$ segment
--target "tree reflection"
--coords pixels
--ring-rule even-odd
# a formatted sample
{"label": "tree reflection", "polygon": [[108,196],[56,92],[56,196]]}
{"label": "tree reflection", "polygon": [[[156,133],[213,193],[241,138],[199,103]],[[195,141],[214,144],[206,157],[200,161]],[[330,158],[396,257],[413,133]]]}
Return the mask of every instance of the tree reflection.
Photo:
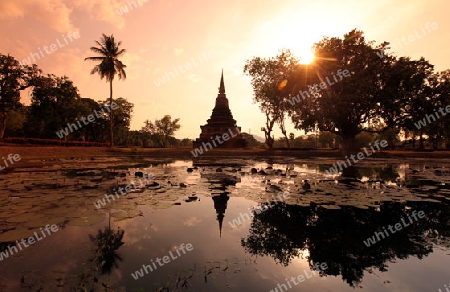
{"label": "tree reflection", "polygon": [[[327,263],[328,269],[324,271],[325,275],[340,275],[352,288],[361,282],[365,271],[375,268],[386,272],[388,262],[398,259],[405,259],[411,256],[422,258],[432,252],[434,244],[449,247],[450,231],[447,224],[450,213],[450,207],[444,204],[421,202],[414,202],[402,203],[390,202],[381,204],[379,209],[371,208],[367,210],[350,207],[343,207],[339,210],[331,210],[318,206],[303,207],[294,205],[278,204],[259,214],[255,212],[248,237],[242,239],[241,244],[249,254],[272,257],[276,262],[286,266],[304,250],[309,250],[309,263],[311,267],[316,263]],[[413,211],[425,211],[426,217],[417,221],[412,224],[368,247],[362,241],[374,235],[374,231],[380,231],[384,227],[398,223]]]}
{"label": "tree reflection", "polygon": [[122,241],[125,231],[118,228],[116,232],[108,226],[103,229],[103,232],[100,228],[96,236],[89,235],[90,239],[95,245],[95,249],[94,256],[92,260],[97,268],[97,270],[101,272],[101,274],[110,274],[113,267],[118,268],[118,261],[122,262],[122,258],[115,252],[125,243]]}
{"label": "tree reflection", "polygon": [[361,167],[357,168],[357,173],[355,177],[359,179],[362,179],[363,177],[367,177],[370,179],[380,180],[384,182],[395,182],[399,176],[398,172],[394,167],[393,165],[386,165],[388,166],[376,167]]}
{"label": "tree reflection", "polygon": [[119,227],[118,227],[116,231],[111,227],[111,217],[109,214],[109,221],[108,226],[105,226],[103,230],[99,229],[96,236],[89,234],[89,238],[93,244],[93,256],[89,257],[87,261],[89,264],[85,266],[85,268],[83,272],[77,275],[77,279],[76,286],[74,291],[114,291],[114,287],[111,286],[111,280],[110,278],[113,268],[118,268],[118,263],[124,259],[116,252],[124,243],[123,238],[125,231]]}
{"label": "tree reflection", "polygon": [[[341,173],[341,177],[356,179],[360,180],[365,177],[374,180],[379,180],[383,182],[395,182],[399,176],[398,171],[391,165],[375,167],[367,166],[357,166],[351,165],[351,166],[344,168]],[[334,165],[324,164],[320,164],[319,167],[319,171],[323,173]]]}

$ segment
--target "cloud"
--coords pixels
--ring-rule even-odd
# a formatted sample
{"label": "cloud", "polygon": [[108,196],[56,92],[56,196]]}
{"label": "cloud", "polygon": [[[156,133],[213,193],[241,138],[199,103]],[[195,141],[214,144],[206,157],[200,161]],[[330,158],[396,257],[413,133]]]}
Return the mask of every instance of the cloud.
{"label": "cloud", "polygon": [[137,51],[141,54],[145,54],[149,52],[150,52],[150,48],[145,46],[141,46],[143,45],[139,46],[138,50]]}
{"label": "cloud", "polygon": [[59,32],[66,32],[79,30],[74,25],[72,21],[73,17],[73,12],[75,9],[81,11],[86,12],[91,18],[109,23],[120,29],[124,27],[125,23],[125,19],[117,14],[116,9],[127,3],[126,1],[112,0],[22,0],[18,1],[0,1],[0,19],[12,19],[28,17],[33,18],[39,22],[43,23],[50,28]]}
{"label": "cloud", "polygon": [[0,19],[5,19],[24,18],[25,15],[45,24],[49,27],[59,32],[67,32],[76,30],[70,18],[70,16],[72,9],[65,4],[63,0],[23,0],[19,1],[0,1],[0,12],[1,10]]}
{"label": "cloud", "polygon": [[189,74],[185,77],[191,81],[191,82],[196,83],[202,80],[203,78],[196,74],[192,73],[190,74]]}
{"label": "cloud", "polygon": [[8,19],[12,18],[23,17],[26,9],[25,10],[23,6],[27,3],[25,1],[19,2],[21,1],[11,1],[9,2],[5,1],[1,1],[0,4],[0,9],[2,12],[0,15],[0,19]]}
{"label": "cloud", "polygon": [[178,56],[183,54],[184,53],[184,49],[180,48],[181,49],[175,48],[174,51],[175,55]]}
{"label": "cloud", "polygon": [[141,71],[146,69],[146,60],[144,60],[141,56],[141,55],[128,52],[127,52],[122,56],[118,58],[127,66],[125,70],[127,74],[128,78],[134,76],[134,78],[138,78]]}
{"label": "cloud", "polygon": [[125,26],[125,18],[117,14],[116,9],[120,9],[121,6],[127,5],[127,1],[109,0],[71,0],[77,8],[85,11],[89,14],[91,18],[98,20],[104,21],[113,25],[120,29]]}
{"label": "cloud", "polygon": [[45,24],[49,27],[59,32],[65,32],[78,30],[73,24],[72,19],[74,10],[85,12],[93,19],[103,21],[111,24],[120,29],[124,27],[125,23],[125,19],[117,14],[116,9],[127,4],[127,1],[111,0],[22,0],[18,1],[0,1],[0,19],[11,19],[29,17]]}
{"label": "cloud", "polygon": [[183,225],[188,226],[194,226],[203,221],[194,216],[192,216],[188,218],[183,222]]}

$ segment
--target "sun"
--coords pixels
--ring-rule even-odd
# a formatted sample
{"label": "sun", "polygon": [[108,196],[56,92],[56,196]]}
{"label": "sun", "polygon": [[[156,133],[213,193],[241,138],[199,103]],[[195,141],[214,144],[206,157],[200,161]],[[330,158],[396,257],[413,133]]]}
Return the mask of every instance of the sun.
{"label": "sun", "polygon": [[300,60],[300,64],[304,64],[306,65],[310,64],[314,61],[315,57],[313,52],[311,51],[302,51],[304,52],[300,52],[298,56]]}

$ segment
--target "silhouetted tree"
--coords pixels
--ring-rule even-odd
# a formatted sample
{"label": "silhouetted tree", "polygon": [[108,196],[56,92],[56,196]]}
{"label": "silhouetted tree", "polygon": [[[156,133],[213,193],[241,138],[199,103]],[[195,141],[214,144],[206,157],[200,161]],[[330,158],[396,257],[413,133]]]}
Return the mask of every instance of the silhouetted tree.
{"label": "silhouetted tree", "polygon": [[387,55],[380,59],[379,53],[386,45],[386,43],[374,48],[373,43],[366,41],[361,31],[353,30],[340,39],[335,37],[331,38],[325,38],[314,46],[316,59],[311,64],[298,66],[296,72],[288,79],[287,86],[290,97],[297,96],[297,102],[290,102],[295,103],[291,117],[296,128],[308,131],[314,131],[317,124],[320,131],[328,131],[343,137],[343,149],[352,150],[359,148],[355,137],[360,132],[367,129],[366,125],[379,117],[382,101],[381,87],[386,77],[386,70],[390,65],[393,58]]}
{"label": "silhouetted tree", "polygon": [[408,57],[401,57],[397,59],[393,59],[391,65],[386,70],[386,77],[381,85],[382,88],[381,93],[383,97],[381,104],[382,108],[381,115],[388,129],[394,127],[406,130],[414,134],[419,133],[421,144],[423,148],[423,139],[424,129],[417,129],[414,123],[423,118],[424,113],[432,112],[434,92],[430,83],[434,76],[433,71],[433,66],[423,58],[416,60],[412,60]]}
{"label": "silhouetted tree", "polygon": [[[133,112],[134,104],[129,102],[124,98],[120,97],[120,98],[112,100],[117,104],[118,109],[114,110],[113,116],[114,124],[114,135],[116,138],[116,143],[122,145],[126,144],[127,137],[130,127],[131,120],[131,116]],[[107,120],[109,121],[109,117]]]}
{"label": "silhouetted tree", "polygon": [[178,123],[180,119],[178,118],[172,121],[170,115],[165,115],[161,120],[156,119],[154,123],[148,120],[144,121],[144,125],[140,131],[144,133],[150,134],[159,147],[167,147],[170,137],[174,135],[175,131],[177,131],[182,126]]}
{"label": "silhouetted tree", "polygon": [[[57,131],[65,127],[69,123],[76,123],[76,118],[82,114],[86,114],[81,106],[81,99],[79,95],[78,90],[74,85],[72,81],[65,76],[60,77],[50,74],[50,75],[37,77],[34,82],[35,83],[32,92],[32,96],[30,109],[25,126],[27,136],[45,138],[55,139]],[[71,133],[72,137],[80,136],[80,132],[76,131]]]}
{"label": "silhouetted tree", "polygon": [[[422,127],[425,133],[428,137],[434,149],[437,149],[440,141],[446,139],[446,148],[450,148],[450,131],[448,126],[450,122],[450,116],[447,114],[443,115],[442,112],[447,112],[444,110],[450,103],[450,70],[446,70],[433,75],[432,78],[428,79],[432,92],[427,100],[430,105],[426,111],[420,113],[420,117],[417,118],[416,122],[425,118],[429,119],[424,116],[428,115],[431,122],[424,127]],[[435,121],[432,117],[436,119]]]}
{"label": "silhouetted tree", "polygon": [[249,147],[259,147],[261,144],[262,143],[258,141],[253,137],[254,136],[244,132],[241,132],[242,136],[246,141],[246,145]]}
{"label": "silhouetted tree", "polygon": [[[100,62],[91,70],[91,74],[99,73],[101,79],[105,78],[110,84],[110,93],[109,104],[112,105],[113,99],[113,92],[112,83],[116,74],[119,79],[126,79],[126,74],[125,70],[126,67],[118,58],[125,53],[125,49],[120,49],[121,41],[116,43],[113,35],[109,36],[102,34],[103,35],[100,41],[96,41],[97,47],[92,47],[89,49],[93,52],[98,54],[100,56],[88,57],[84,60],[88,60]],[[113,124],[113,110],[112,108],[109,115],[110,117],[110,145],[112,149],[114,147]]]}
{"label": "silhouetted tree", "polygon": [[293,56],[289,50],[283,50],[280,54],[275,57],[266,59],[255,57],[251,60],[247,61],[244,67],[244,73],[252,78],[251,82],[254,93],[254,102],[259,103],[261,110],[266,114],[266,125],[262,130],[265,134],[266,143],[270,150],[273,146],[274,140],[271,134],[274,124],[277,123],[285,139],[286,145],[290,149],[290,145],[285,126],[285,116],[288,114],[289,108],[285,98],[281,93],[286,83],[288,76],[290,76],[292,71],[298,63],[297,59]]}
{"label": "silhouetted tree", "polygon": [[23,137],[25,136],[24,127],[28,114],[29,110],[29,107],[26,107],[21,104],[20,103],[17,107],[17,108],[9,110],[7,114],[8,115],[8,119],[6,121],[6,126],[4,134],[5,137]]}
{"label": "silhouetted tree", "polygon": [[29,66],[27,65],[22,65],[13,57],[9,55],[4,55],[0,53],[0,140],[3,139],[6,126],[7,116],[8,111],[17,107],[20,103],[20,91],[25,89],[33,85],[33,80],[40,75],[41,71],[36,65]]}

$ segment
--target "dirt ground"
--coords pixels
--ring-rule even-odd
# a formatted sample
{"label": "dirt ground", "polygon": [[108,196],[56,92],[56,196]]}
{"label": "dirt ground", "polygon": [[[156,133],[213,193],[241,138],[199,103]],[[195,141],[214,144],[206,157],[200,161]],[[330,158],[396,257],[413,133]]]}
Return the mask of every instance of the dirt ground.
{"label": "dirt ground", "polygon": [[[5,144],[0,145],[0,157],[6,157],[10,154],[19,154],[22,159],[13,166],[25,166],[22,164],[31,164],[60,159],[82,158],[135,156],[137,157],[174,158],[187,159],[191,159],[195,157],[191,154],[192,148],[118,148],[111,149],[103,147],[72,147],[50,146],[29,146]],[[343,158],[344,154],[339,150],[328,149],[306,150],[273,150],[271,151],[263,149],[212,149],[198,156],[198,158],[215,157],[259,157],[286,156],[296,158],[304,159],[316,157],[330,157]],[[413,158],[450,159],[450,151],[422,151],[400,150],[390,150],[373,153],[372,158],[395,158],[400,159]],[[0,163],[3,163],[3,158],[1,158]]]}

